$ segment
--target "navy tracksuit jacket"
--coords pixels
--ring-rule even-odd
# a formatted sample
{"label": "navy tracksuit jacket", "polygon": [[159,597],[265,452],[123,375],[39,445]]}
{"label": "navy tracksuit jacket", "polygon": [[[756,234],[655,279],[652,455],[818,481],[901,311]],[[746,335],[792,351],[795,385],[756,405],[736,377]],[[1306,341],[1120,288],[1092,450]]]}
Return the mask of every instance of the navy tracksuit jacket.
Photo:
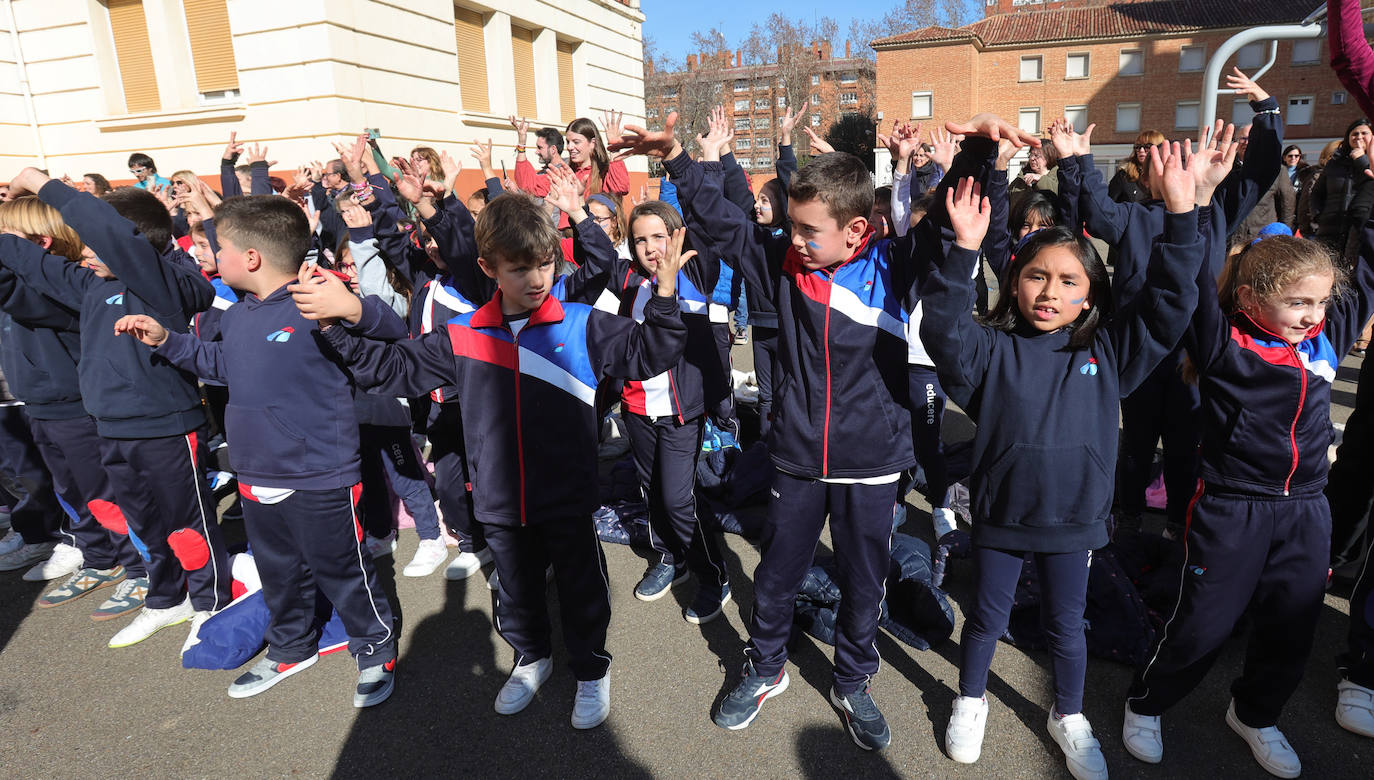
{"label": "navy tracksuit jacket", "polygon": [[[246,527],[272,619],[268,629],[269,659],[293,664],[314,655],[317,641],[313,584],[333,603],[349,633],[351,652],[363,667],[387,663],[396,656],[390,607],[366,548],[356,511],[360,490],[359,434],[349,373],[313,323],[302,316],[284,285],[262,300],[251,294],[223,314],[220,342],[206,342],[188,334],[174,333],[157,350],[158,356],[188,371],[227,384],[231,393],[225,419],[231,462],[238,478]],[[396,340],[407,336],[402,325],[383,335]],[[365,307],[385,307],[379,299],[368,297]]]}
{"label": "navy tracksuit jacket", "polygon": [[19,255],[1,258],[30,288],[80,312],[81,352],[79,375],[80,395],[102,438],[102,462],[114,488],[117,505],[95,516],[107,528],[132,535],[149,566],[148,608],[168,608],[183,601],[187,588],[197,610],[221,609],[230,599],[230,578],[224,548],[203,473],[204,465],[197,462],[197,432],[206,422],[194,377],[152,357],[152,350],[131,337],[114,335],[113,323],[126,314],[147,314],[174,332],[185,333],[193,314],[209,307],[215,292],[199,271],[168,260],[106,202],[51,180],[37,195],[58,211],[117,278],[105,280],[65,259]]}

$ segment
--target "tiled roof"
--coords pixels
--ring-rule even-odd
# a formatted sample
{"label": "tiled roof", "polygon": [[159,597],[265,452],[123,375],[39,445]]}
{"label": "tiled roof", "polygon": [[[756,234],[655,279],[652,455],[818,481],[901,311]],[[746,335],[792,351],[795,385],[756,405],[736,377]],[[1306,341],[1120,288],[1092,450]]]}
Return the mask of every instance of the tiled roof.
{"label": "tiled roof", "polygon": [[1211,28],[1231,28],[1301,21],[1320,4],[1318,0],[1105,0],[1099,5],[1028,10],[991,16],[957,29],[933,26],[873,41],[873,47],[898,47],[909,44],[972,38],[986,46],[1066,40],[1085,40],[1155,34],[1179,33]]}

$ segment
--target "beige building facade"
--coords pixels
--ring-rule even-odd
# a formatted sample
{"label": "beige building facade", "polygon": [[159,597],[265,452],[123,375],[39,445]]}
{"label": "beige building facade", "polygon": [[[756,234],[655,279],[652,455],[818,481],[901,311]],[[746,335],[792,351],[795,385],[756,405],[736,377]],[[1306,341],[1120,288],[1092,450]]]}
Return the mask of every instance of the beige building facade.
{"label": "beige building facade", "polygon": [[368,128],[379,128],[385,153],[404,156],[417,143],[446,148],[465,165],[460,187],[480,187],[480,177],[466,149],[474,139],[495,139],[497,167],[513,164],[514,133],[506,118],[513,113],[529,117],[533,126],[563,127],[577,115],[600,119],[602,110],[616,109],[638,124],[644,117],[641,13],[638,0],[490,0],[486,3],[441,0],[0,0],[0,182],[24,164],[42,165],[55,175],[99,172],[114,181],[128,180],[127,157],[136,150],[153,156],[163,176],[184,167],[204,176],[217,174],[219,157],[231,130],[243,141],[267,143],[275,172],[332,155],[331,141],[345,140]]}

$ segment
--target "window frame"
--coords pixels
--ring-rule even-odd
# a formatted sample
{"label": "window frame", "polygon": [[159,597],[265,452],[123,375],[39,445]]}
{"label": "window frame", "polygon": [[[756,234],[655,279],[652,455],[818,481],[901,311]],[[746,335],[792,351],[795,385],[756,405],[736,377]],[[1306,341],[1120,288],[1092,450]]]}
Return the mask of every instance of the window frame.
{"label": "window frame", "polygon": [[[912,104],[911,119],[928,119],[933,118],[933,91],[929,90],[912,91]],[[926,100],[927,105],[925,114],[921,114],[917,112],[917,100],[923,98]]]}
{"label": "window frame", "polygon": [[[1065,80],[1088,80],[1091,76],[1091,52],[1070,52],[1066,54],[1065,67]],[[1083,58],[1083,75],[1076,76],[1070,75],[1069,68],[1069,62],[1076,58]]]}
{"label": "window frame", "polygon": [[[1019,59],[1018,74],[1018,83],[1035,83],[1044,81],[1044,55],[1036,54],[1038,55],[1021,55]],[[1032,78],[1027,78],[1025,74],[1027,64],[1034,63],[1035,67],[1035,76]]]}
{"label": "window frame", "polygon": [[[1127,77],[1143,76],[1145,72],[1145,53],[1143,48],[1118,49],[1118,70],[1116,75]],[[1124,62],[1131,55],[1135,55],[1138,59],[1139,65],[1138,70],[1132,72],[1128,72],[1123,68]]]}

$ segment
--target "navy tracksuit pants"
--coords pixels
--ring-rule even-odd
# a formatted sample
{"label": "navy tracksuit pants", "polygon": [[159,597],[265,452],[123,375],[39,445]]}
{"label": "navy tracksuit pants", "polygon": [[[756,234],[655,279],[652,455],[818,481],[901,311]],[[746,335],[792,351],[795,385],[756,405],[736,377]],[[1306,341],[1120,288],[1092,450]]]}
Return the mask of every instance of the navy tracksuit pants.
{"label": "navy tracksuit pants", "polygon": [[640,483],[647,500],[651,544],[660,555],[663,563],[680,567],[685,565],[703,587],[720,587],[725,585],[727,577],[716,533],[701,528],[696,515],[695,488],[696,467],[703,435],[703,418],[699,416],[682,424],[672,417],[655,418],[624,412],[622,416],[626,429]]}
{"label": "navy tracksuit pants", "polygon": [[778,332],[778,328],[753,325],[751,333],[751,343],[756,381],[759,390],[758,397],[758,409],[760,417],[760,441],[766,441],[771,425],[771,413]]}
{"label": "navy tracksuit pants", "polygon": [[1200,414],[1200,397],[1196,386],[1184,382],[1178,370],[1178,360],[1171,356],[1158,366],[1137,389],[1122,401],[1121,455],[1118,468],[1119,502],[1124,511],[1139,514],[1146,509],[1145,493],[1151,481],[1151,474],[1156,445],[1162,438],[1164,479],[1168,498],[1166,511],[1168,524],[1180,529],[1184,524],[1189,502],[1197,488],[1201,423]]}
{"label": "navy tracksuit pants", "polygon": [[64,524],[59,533],[83,552],[85,568],[110,569],[122,564],[129,578],[147,577],[145,564],[126,534],[118,534],[99,524],[91,507],[115,506],[114,490],[101,463],[101,441],[93,418],[84,416],[61,420],[29,419],[33,438],[52,476],[54,491],[77,512],[77,521]]}
{"label": "navy tracksuit pants", "polygon": [[570,668],[578,681],[598,680],[606,675],[612,658],[605,648],[611,610],[606,564],[593,519],[589,517],[559,518],[523,526],[481,524],[500,583],[494,595],[494,620],[498,633],[512,646],[516,665],[552,657],[551,632],[546,596],[546,569],[552,563],[558,594],[562,629],[570,660]]}
{"label": "navy tracksuit pants", "polygon": [[[934,368],[915,364],[908,364],[908,370],[913,450],[925,476],[926,486],[925,496],[933,508],[948,506],[948,492],[949,482],[941,435],[946,396],[940,385]],[[903,488],[899,493],[899,501],[907,492]]]}
{"label": "navy tracksuit pants", "polygon": [[21,536],[26,544],[40,544],[54,541],[65,514],[58,502],[54,490],[53,481],[36,447],[21,405],[0,407],[0,487],[16,499],[11,508],[12,529]]}
{"label": "navy tracksuit pants", "polygon": [[897,491],[896,481],[882,485],[834,484],[775,471],[768,515],[761,537],[761,559],[754,576],[755,605],[750,623],[750,640],[746,652],[756,672],[770,678],[780,672],[786,662],[788,641],[792,632],[796,595],[811,565],[828,513],[842,599],[836,624],[834,686],[841,694],[863,689],[879,668],[880,660],[876,644],[879,615],[889,569],[893,508]]}
{"label": "navy tracksuit pants", "polygon": [[1189,510],[1178,601],[1149,660],[1137,673],[1129,694],[1129,707],[1139,715],[1161,715],[1188,694],[1207,673],[1240,617],[1248,611],[1253,622],[1243,672],[1231,687],[1238,718],[1253,729],[1276,725],[1281,710],[1299,684],[1312,644],[1322,604],[1328,567],[1330,517],[1328,504],[1322,493],[1285,497],[1224,493],[1204,485]]}
{"label": "navy tracksuit pants", "polygon": [[435,487],[444,523],[452,534],[458,538],[460,552],[479,552],[487,547],[481,525],[475,520],[460,413],[457,404],[441,404],[434,424],[429,425],[430,457],[435,467]]}
{"label": "navy tracksuit pants", "polygon": [[376,538],[386,538],[396,527],[388,485],[401,500],[413,519],[418,536],[422,539],[438,539],[440,535],[438,515],[434,505],[434,496],[426,479],[426,471],[410,437],[410,429],[406,427],[364,424],[359,426],[361,467],[364,490],[362,502],[364,526],[368,534]]}
{"label": "navy tracksuit pants", "polygon": [[[115,506],[108,508],[137,540],[132,540],[145,559],[149,581],[146,607],[161,609],[179,605],[188,595],[196,611],[215,611],[230,604],[232,579],[225,548],[199,454],[198,434],[191,432],[183,435],[148,439],[101,439],[101,461],[115,494]],[[173,549],[185,551],[180,557]]]}
{"label": "navy tracksuit pants", "polygon": [[265,637],[269,645],[267,658],[280,663],[297,663],[316,655],[322,622],[316,617],[319,610],[327,620],[328,610],[316,600],[318,591],[338,613],[349,636],[349,649],[361,669],[384,664],[397,657],[391,606],[378,581],[376,569],[364,543],[362,528],[356,510],[361,487],[324,490],[297,490],[279,502],[268,504],[256,500],[249,489],[241,488],[245,526],[271,618]]}
{"label": "navy tracksuit pants", "polygon": [[1340,659],[1340,666],[1343,677],[1363,687],[1374,689],[1374,572],[1368,556],[1364,562],[1350,601],[1350,623],[1347,636],[1348,646],[1347,651]]}
{"label": "navy tracksuit pants", "polygon": [[[1091,560],[1091,550],[1064,553],[1034,553],[1042,591],[1040,621],[1050,645],[1055,687],[1055,711],[1062,716],[1081,713],[1087,661],[1087,650],[1083,622]],[[977,568],[977,588],[972,610],[966,615],[960,642],[961,655],[959,684],[961,696],[980,698],[985,694],[988,674],[998,641],[1006,630],[1026,552],[1002,550],[975,545],[973,555]]]}
{"label": "navy tracksuit pants", "polygon": [[1329,474],[1325,493],[1331,506],[1332,522],[1332,568],[1338,568],[1360,560],[1368,550],[1370,537],[1368,519],[1374,495],[1374,479],[1369,478],[1374,465],[1374,359],[1365,359],[1361,365],[1354,409],[1346,422],[1344,433]]}

